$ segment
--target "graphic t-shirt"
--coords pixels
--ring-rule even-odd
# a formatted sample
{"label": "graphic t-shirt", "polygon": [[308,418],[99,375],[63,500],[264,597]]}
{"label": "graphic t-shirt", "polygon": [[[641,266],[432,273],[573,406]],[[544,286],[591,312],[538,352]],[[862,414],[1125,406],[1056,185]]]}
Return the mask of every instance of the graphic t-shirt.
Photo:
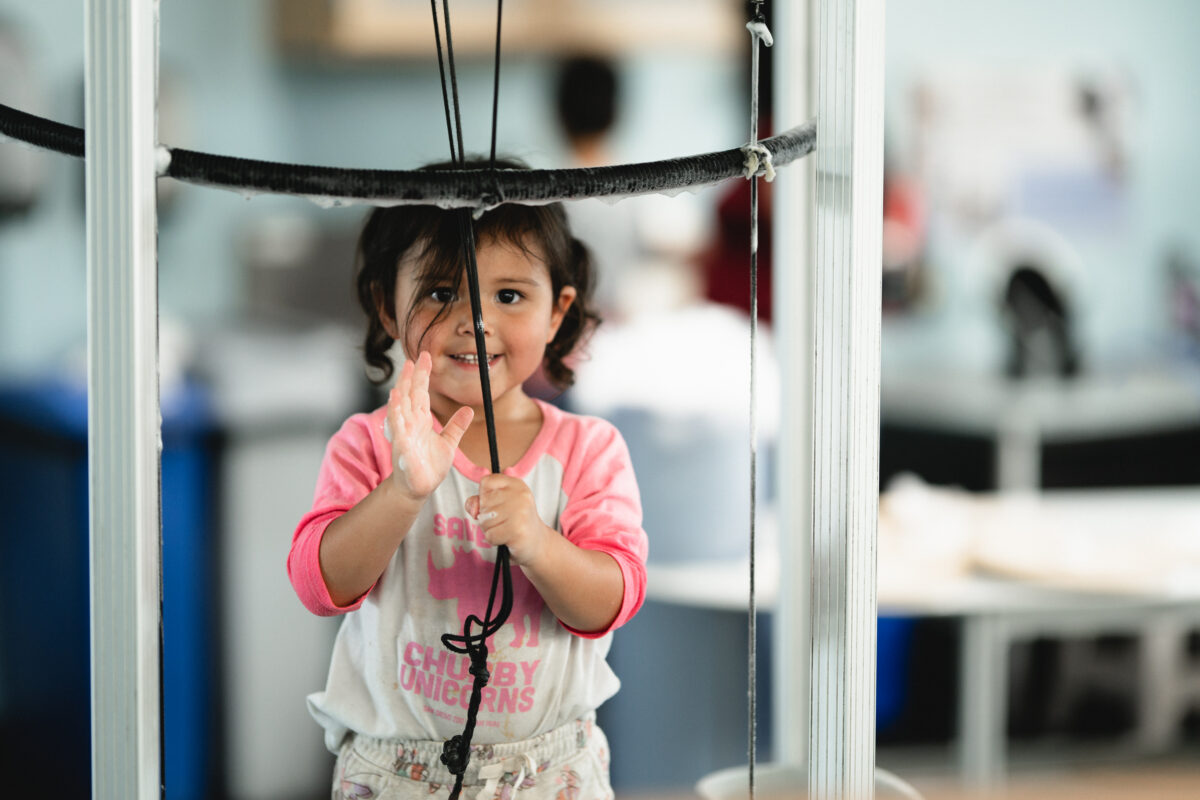
{"label": "graphic t-shirt", "polygon": [[[345,615],[334,645],[326,688],[308,697],[309,710],[325,730],[325,744],[335,753],[347,732],[404,740],[443,740],[461,732],[472,687],[468,656],[447,651],[439,639],[445,633],[461,633],[467,615],[485,616],[496,553],[463,507],[487,472],[458,452],[448,476],[430,497],[376,585],[350,606],[338,607],[332,602],[317,560],[321,537],[329,523],[357,503],[391,473],[391,445],[383,435],[384,407],[371,413],[351,416],[329,442],[316,487],[313,507],[297,526],[288,560],[289,577],[307,609],[319,615]],[[532,738],[579,717],[616,693],[619,682],[605,661],[613,630],[633,616],[644,599],[647,541],[641,526],[640,501],[626,445],[614,427],[600,419],[569,414],[539,401],[545,421],[524,457],[504,473],[522,479],[531,489],[541,519],[576,545],[612,555],[625,579],[621,609],[607,630],[587,633],[569,630],[557,620],[518,566],[512,565],[514,599],[509,620],[488,642],[490,681],[484,691],[473,742],[488,744]]]}

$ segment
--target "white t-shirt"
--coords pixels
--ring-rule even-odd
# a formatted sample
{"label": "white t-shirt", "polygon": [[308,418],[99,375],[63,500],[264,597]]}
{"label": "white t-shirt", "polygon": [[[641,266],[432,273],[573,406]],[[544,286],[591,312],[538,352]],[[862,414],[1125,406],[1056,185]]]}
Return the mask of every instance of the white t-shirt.
{"label": "white t-shirt", "polygon": [[[468,655],[449,652],[440,641],[443,633],[461,634],[466,615],[485,616],[496,552],[464,510],[466,498],[478,493],[478,482],[487,472],[458,452],[449,474],[427,502],[375,586],[351,606],[339,607],[331,601],[318,561],[320,539],[329,523],[360,500],[391,473],[391,446],[382,432],[385,408],[351,417],[330,441],[317,484],[313,507],[297,527],[288,561],[289,575],[303,603],[317,615],[345,614],[334,646],[326,688],[308,697],[309,710],[325,730],[326,746],[335,753],[348,732],[398,740],[445,740],[462,731],[472,686]],[[586,633],[569,630],[556,619],[518,566],[511,567],[514,599],[509,620],[489,642],[490,682],[484,690],[473,742],[487,744],[529,739],[591,712],[619,689],[619,682],[605,661],[613,630],[634,615],[644,599],[646,543],[637,488],[625,443],[612,425],[597,418],[572,415],[539,401],[544,425],[522,459],[504,473],[524,480],[531,489],[540,517],[576,545],[610,554],[619,564],[625,582],[622,608],[606,630]]]}

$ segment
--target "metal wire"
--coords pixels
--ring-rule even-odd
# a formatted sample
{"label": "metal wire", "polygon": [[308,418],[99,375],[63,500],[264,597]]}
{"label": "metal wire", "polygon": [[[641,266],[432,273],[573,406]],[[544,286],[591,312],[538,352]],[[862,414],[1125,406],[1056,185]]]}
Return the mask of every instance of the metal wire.
{"label": "metal wire", "polygon": [[[749,427],[750,453],[749,476],[749,577],[748,622],[748,792],[750,800],[756,799],[757,729],[757,589],[756,585],[757,513],[757,444],[758,437],[757,390],[758,284],[758,215],[759,211],[758,178],[756,174],[750,176],[750,282]],[[763,39],[759,26],[766,26],[760,2],[755,2],[755,9],[749,27],[751,38],[751,91],[750,142],[756,145],[758,141],[759,101],[759,45]]]}

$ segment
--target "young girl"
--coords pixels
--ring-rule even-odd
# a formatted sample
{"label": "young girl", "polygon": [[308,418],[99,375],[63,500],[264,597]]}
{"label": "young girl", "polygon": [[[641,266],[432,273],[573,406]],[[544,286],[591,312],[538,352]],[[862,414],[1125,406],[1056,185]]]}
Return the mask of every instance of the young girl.
{"label": "young girl", "polygon": [[439,637],[461,632],[467,615],[485,616],[497,546],[510,548],[514,599],[509,621],[488,641],[490,683],[484,688],[462,798],[597,800],[611,798],[606,740],[594,721],[594,711],[620,684],[605,661],[613,630],[632,617],[644,599],[646,549],[639,498],[626,446],[614,428],[601,420],[571,415],[526,394],[521,385],[539,369],[564,389],[574,377],[565,360],[595,319],[588,308],[591,270],[587,249],[570,235],[562,206],[500,206],[476,221],[479,282],[501,472],[491,475],[474,334],[457,214],[430,206],[377,209],[369,216],[359,243],[358,295],[369,319],[365,350],[367,362],[391,377],[388,349],[399,340],[406,359],[385,407],[349,418],[328,445],[311,509],[296,528],[288,562],[289,577],[303,604],[316,615],[345,615],[333,651],[326,689],[308,697],[309,710],[325,730],[326,745],[338,756],[332,790],[335,799],[446,796],[455,780],[439,759],[445,741],[462,731],[471,692],[470,657],[445,650]]}

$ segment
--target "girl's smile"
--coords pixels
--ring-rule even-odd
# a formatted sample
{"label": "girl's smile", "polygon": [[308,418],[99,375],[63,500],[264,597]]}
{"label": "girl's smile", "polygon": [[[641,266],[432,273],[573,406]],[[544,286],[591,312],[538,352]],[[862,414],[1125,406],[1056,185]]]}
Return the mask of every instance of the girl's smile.
{"label": "girl's smile", "polygon": [[[479,361],[477,352],[454,354],[448,356],[465,367],[468,367],[477,371]],[[495,365],[500,355],[488,352],[487,357],[489,368]]]}

